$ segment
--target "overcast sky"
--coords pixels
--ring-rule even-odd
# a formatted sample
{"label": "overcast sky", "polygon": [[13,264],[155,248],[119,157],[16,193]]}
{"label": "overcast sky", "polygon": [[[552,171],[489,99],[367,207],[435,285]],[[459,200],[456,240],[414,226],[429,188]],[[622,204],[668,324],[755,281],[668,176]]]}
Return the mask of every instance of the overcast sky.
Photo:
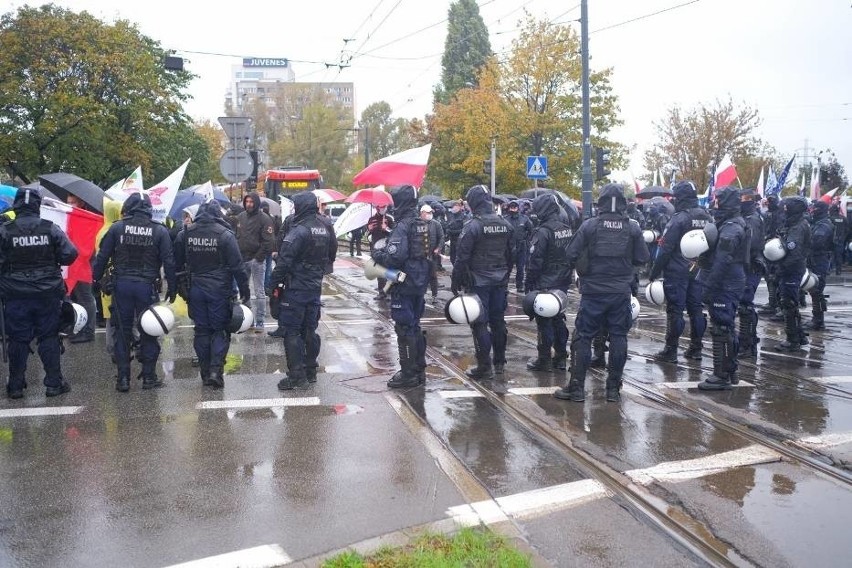
{"label": "overcast sky", "polygon": [[[634,148],[630,169],[638,176],[642,171],[642,153],[653,141],[653,122],[661,119],[668,108],[676,104],[687,107],[721,98],[756,107],[764,121],[759,134],[783,155],[802,154],[807,143],[811,155],[830,148],[848,171],[852,173],[852,72],[852,8],[848,0],[589,0],[591,68],[614,67],[613,85],[625,124],[615,135],[623,143]],[[290,58],[298,81],[350,81],[355,83],[357,115],[369,104],[385,99],[400,118],[422,117],[431,110],[432,88],[439,80],[449,0],[313,0],[308,2],[245,0],[230,3],[162,0],[59,0],[54,3],[76,11],[87,11],[107,22],[122,18],[136,22],[143,33],[185,58],[187,69],[200,76],[190,85],[193,99],[187,110],[193,117],[214,119],[222,114],[231,67],[245,56]],[[579,27],[579,0],[479,0],[481,14],[490,32],[492,47],[498,53],[509,48],[525,9],[539,18]],[[340,70],[341,53],[351,57],[350,66]],[[10,10],[26,3],[12,0]]]}

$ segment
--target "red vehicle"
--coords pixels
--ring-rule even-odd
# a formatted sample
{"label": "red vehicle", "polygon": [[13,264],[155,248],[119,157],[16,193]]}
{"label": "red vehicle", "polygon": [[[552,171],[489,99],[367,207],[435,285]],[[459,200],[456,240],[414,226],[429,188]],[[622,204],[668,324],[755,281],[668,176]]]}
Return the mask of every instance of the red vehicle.
{"label": "red vehicle", "polygon": [[284,167],[267,170],[262,177],[263,189],[266,196],[277,200],[280,195],[288,197],[301,191],[307,191],[323,188],[323,180],[319,171],[315,169],[308,169],[300,167],[288,168]]}

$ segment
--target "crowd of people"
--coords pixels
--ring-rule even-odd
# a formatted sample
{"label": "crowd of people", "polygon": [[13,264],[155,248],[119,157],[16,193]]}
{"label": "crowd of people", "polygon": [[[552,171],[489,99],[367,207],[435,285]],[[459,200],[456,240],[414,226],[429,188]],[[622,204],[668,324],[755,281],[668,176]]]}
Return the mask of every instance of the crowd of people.
{"label": "crowd of people", "polygon": [[[585,379],[589,367],[607,367],[606,400],[618,402],[640,272],[652,283],[661,279],[666,305],[666,343],[655,359],[676,364],[688,317],[690,342],[682,356],[700,360],[707,327],[712,338],[713,374],[698,385],[703,390],[729,389],[736,381],[737,357],[756,357],[758,316],[769,316],[784,322],[786,337],[775,349],[792,352],[808,342],[806,329],[824,330],[826,276],[842,271],[852,230],[838,203],[772,196],[763,199],[752,190],[718,188],[708,209],[700,206],[695,184],[685,180],[674,184],[670,201],[659,198],[636,204],[617,183],[602,187],[592,215],[584,221],[574,205],[550,190],[529,200],[510,200],[497,207],[489,189],[477,184],[449,207],[422,199],[412,185],[392,189],[393,209],[379,206],[363,228],[351,234],[350,255],[362,255],[361,240],[366,235],[372,261],[407,274],[400,283],[377,279],[379,301],[388,299],[399,351],[400,370],[387,382],[390,388],[412,388],[425,383],[427,334],[420,326],[428,291],[436,299],[443,254],[448,246],[453,298],[475,298],[476,316],[470,322],[476,364],[465,372],[472,380],[489,380],[505,373],[507,334],[505,317],[512,274],[516,292],[524,294],[524,311],[537,324],[537,353],[525,366],[532,372],[570,371],[568,381],[553,396],[578,403],[585,399]],[[98,240],[89,294],[97,292],[107,324],[107,343],[116,368],[116,390],[130,391],[132,359],[138,359],[143,390],[163,385],[155,370],[160,351],[158,336],[139,324],[140,316],[160,302],[165,280],[165,300],[185,299],[194,327],[193,344],[203,386],[224,387],[224,364],[232,336],[247,315],[240,305],[251,306],[254,330],[263,332],[268,303],[279,327],[268,335],[282,338],[288,373],[277,385],[281,391],[308,387],[316,381],[321,342],[317,329],[321,313],[320,295],[324,276],[331,272],[338,246],[333,226],[313,192],[293,195],[294,213],[282,222],[268,214],[258,193],[246,194],[241,212],[233,215],[214,201],[187,210],[181,226],[172,230],[152,220],[151,201],[141,192],[106,208],[107,223]],[[7,395],[14,400],[23,397],[29,345],[36,338],[45,373],[46,395],[56,396],[71,390],[60,366],[60,332],[69,311],[61,269],[76,260],[77,249],[54,223],[40,219],[40,191],[20,188],[13,203],[14,218],[0,226],[0,288],[4,302],[2,329],[8,346],[9,372]],[[564,310],[537,310],[538,296],[565,294],[577,283],[581,298],[571,335]],[[695,259],[681,251],[681,237],[696,229],[707,235],[707,250]],[[809,290],[813,318],[803,326],[800,310],[805,301],[802,282],[809,273],[815,281]],[[760,279],[766,279],[770,300],[759,311],[753,301]],[[765,255],[764,244],[774,240],[781,252]],[[88,342],[90,328],[77,333]]]}

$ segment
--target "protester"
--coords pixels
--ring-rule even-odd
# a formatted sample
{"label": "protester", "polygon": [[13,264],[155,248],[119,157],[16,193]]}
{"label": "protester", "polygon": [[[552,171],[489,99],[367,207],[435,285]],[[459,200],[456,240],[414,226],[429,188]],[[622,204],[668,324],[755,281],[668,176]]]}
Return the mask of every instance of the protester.
{"label": "protester", "polygon": [[253,302],[253,310],[255,319],[254,326],[259,332],[263,330],[266,310],[265,277],[267,256],[273,252],[274,238],[274,226],[271,217],[261,210],[260,198],[258,193],[252,192],[243,197],[243,205],[244,209],[236,218],[236,236],[241,254],[246,267],[246,271],[249,276]]}
{"label": "protester", "polygon": [[[394,226],[394,218],[388,214],[386,206],[376,206],[376,213],[369,218],[367,224],[367,230],[369,237],[371,250],[371,254],[375,250],[376,244],[389,236]],[[377,298],[381,300],[387,298],[384,289],[387,282],[384,278],[377,278]]]}
{"label": "protester", "polygon": [[441,224],[433,218],[434,214],[432,207],[427,204],[420,206],[420,219],[424,221],[428,226],[429,238],[429,252],[428,256],[429,264],[429,285],[433,302],[437,298],[438,286],[438,272],[440,261],[440,252],[443,246],[444,240],[444,233]]}
{"label": "protester", "polygon": [[506,206],[506,213],[503,217],[513,226],[513,257],[510,262],[509,271],[515,270],[515,288],[518,293],[524,292],[524,280],[527,260],[529,255],[529,244],[533,229],[533,224],[527,216],[519,212],[519,205],[517,200],[512,200]]}

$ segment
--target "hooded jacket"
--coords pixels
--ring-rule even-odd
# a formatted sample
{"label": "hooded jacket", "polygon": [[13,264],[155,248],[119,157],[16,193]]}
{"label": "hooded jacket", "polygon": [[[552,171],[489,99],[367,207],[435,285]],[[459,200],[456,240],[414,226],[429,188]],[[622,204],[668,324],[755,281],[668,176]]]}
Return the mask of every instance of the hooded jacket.
{"label": "hooded jacket", "polygon": [[818,275],[823,277],[828,273],[834,246],[834,226],[828,216],[829,205],[824,202],[818,201],[813,205],[811,225],[812,239],[810,254],[808,260],[808,267]]}
{"label": "hooded jacket", "polygon": [[[261,210],[261,200],[259,194],[255,192],[251,192],[243,198],[244,210],[236,217],[236,235],[243,261],[255,260],[259,262],[265,261],[266,257],[274,251],[274,224],[270,216]],[[250,197],[253,201],[252,206],[248,207],[247,202]]]}
{"label": "hooded jacket", "polygon": [[717,192],[717,208],[719,212],[717,223],[718,238],[707,260],[709,268],[701,272],[705,293],[714,294],[722,291],[741,293],[745,286],[745,267],[750,255],[750,233],[747,229],[747,225],[741,214],[741,206],[739,190],[726,186]]}
{"label": "hooded jacket", "polygon": [[102,239],[93,267],[93,276],[96,281],[101,279],[108,263],[112,262],[115,280],[122,279],[151,283],[158,279],[162,268],[170,290],[176,285],[173,248],[168,229],[161,224],[152,221],[152,209],[150,199],[145,195],[134,193],[129,196],[122,207],[122,219],[112,224]]}
{"label": "hooded jacket", "polygon": [[279,250],[275,268],[271,276],[271,284],[274,288],[283,283],[289,291],[306,292],[319,297],[321,290],[323,277],[326,272],[326,266],[334,261],[337,250],[337,241],[331,226],[318,216],[318,207],[316,195],[311,192],[300,192],[293,195],[294,213],[290,227],[282,242]]}
{"label": "hooded jacket", "polygon": [[74,262],[78,255],[77,249],[64,233],[54,223],[40,218],[41,196],[37,190],[18,188],[12,207],[15,213],[15,219],[4,223],[0,228],[0,294],[4,298],[17,298],[60,297],[66,294],[61,268]]}
{"label": "hooded jacket", "polygon": [[807,200],[802,197],[789,197],[784,199],[784,225],[779,231],[779,236],[784,243],[786,254],[778,263],[780,274],[799,277],[806,271],[807,259],[810,253],[812,236],[810,227],[804,216],[808,206]]}
{"label": "hooded jacket", "polygon": [[236,281],[241,298],[250,296],[248,277],[237,244],[235,235],[222,215],[221,208],[216,201],[200,205],[194,221],[180,231],[175,240],[175,262],[178,272],[188,272],[190,288],[199,287],[209,294],[229,298],[232,294],[232,283]]}
{"label": "hooded jacket", "polygon": [[533,211],[539,220],[539,225],[533,233],[529,250],[529,260],[526,270],[526,286],[529,291],[535,290],[558,289],[567,291],[573,281],[573,272],[567,258],[566,251],[574,233],[570,225],[566,222],[567,216],[561,214],[561,208],[554,195],[540,195],[533,202]]}
{"label": "hooded jacket", "polygon": [[455,290],[463,287],[504,286],[508,285],[509,265],[514,257],[513,227],[508,221],[495,214],[489,190],[480,184],[469,189],[466,198],[473,216],[464,226],[457,242],[456,260],[453,266],[452,280]]}
{"label": "hooded jacket", "polygon": [[698,206],[698,202],[692,182],[684,181],[678,183],[673,190],[675,197],[675,213],[666,225],[660,238],[658,251],[649,274],[649,279],[654,280],[663,274],[664,278],[672,281],[689,279],[692,262],[683,257],[680,250],[680,241],[684,234],[694,229],[702,229],[709,223],[713,222],[712,216],[704,209]]}
{"label": "hooded jacket", "polygon": [[393,285],[392,293],[413,296],[424,296],[429,283],[430,263],[432,247],[430,236],[430,223],[419,218],[416,190],[413,186],[405,185],[392,191],[396,224],[387,239],[386,247],[372,249],[371,256],[376,263],[385,267],[402,270],[406,275],[405,281]]}

